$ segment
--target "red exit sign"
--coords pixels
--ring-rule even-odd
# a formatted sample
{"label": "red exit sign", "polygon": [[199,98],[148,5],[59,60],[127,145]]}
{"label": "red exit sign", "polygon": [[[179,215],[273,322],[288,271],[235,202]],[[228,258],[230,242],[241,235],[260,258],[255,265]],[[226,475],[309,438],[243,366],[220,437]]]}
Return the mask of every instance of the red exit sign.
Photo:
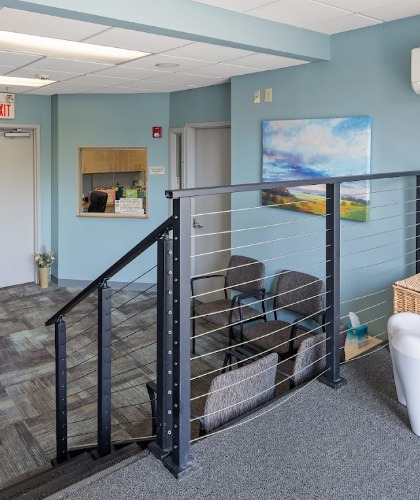
{"label": "red exit sign", "polygon": [[0,119],[15,119],[15,98],[14,94],[4,93],[0,93]]}

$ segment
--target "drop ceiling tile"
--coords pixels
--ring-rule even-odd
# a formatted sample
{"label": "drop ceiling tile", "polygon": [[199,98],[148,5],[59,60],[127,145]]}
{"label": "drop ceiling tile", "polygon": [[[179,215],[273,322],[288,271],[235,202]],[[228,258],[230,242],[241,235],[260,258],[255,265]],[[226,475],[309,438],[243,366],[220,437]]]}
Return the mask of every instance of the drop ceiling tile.
{"label": "drop ceiling tile", "polygon": [[[157,55],[152,55],[132,61],[124,63],[124,67],[140,68],[147,69],[152,69],[167,72],[173,72],[184,71],[210,64],[208,62],[178,57],[169,56],[165,54],[155,54]],[[178,64],[178,67],[168,68],[164,68],[156,67],[156,65],[161,63],[166,64],[164,63]]]}
{"label": "drop ceiling tile", "polygon": [[344,16],[349,13],[331,6],[315,2],[311,0],[281,0],[249,11],[248,14],[273,21],[292,25],[300,27],[304,27],[308,25],[317,23]]}
{"label": "drop ceiling tile", "polygon": [[305,61],[267,54],[258,53],[245,57],[234,59],[228,62],[230,64],[253,68],[262,71],[267,70],[278,69],[280,68],[298,65],[306,63]]}
{"label": "drop ceiling tile", "polygon": [[188,73],[198,75],[215,77],[222,78],[229,78],[231,77],[258,72],[262,71],[260,69],[256,69],[234,65],[228,64],[221,63],[217,64],[213,64],[199,68],[189,70]]}
{"label": "drop ceiling tile", "polygon": [[101,85],[89,84],[80,85],[76,84],[72,84],[68,82],[58,82],[44,87],[42,87],[42,91],[46,93],[50,93],[50,95],[59,93],[74,94],[82,93],[95,90],[102,87]]}
{"label": "drop ceiling tile", "polygon": [[98,35],[92,37],[87,40],[90,43],[111,46],[121,48],[138,50],[146,52],[157,53],[192,43],[191,41],[183,39],[174,38],[131,30],[127,30],[120,28],[112,28]]}
{"label": "drop ceiling tile", "polygon": [[25,11],[7,8],[0,10],[0,30],[8,31],[55,38],[60,38],[68,40],[79,41],[102,31],[107,28],[107,26],[46,15]]}
{"label": "drop ceiling tile", "polygon": [[0,65],[0,73],[1,75],[5,75],[10,72],[13,71],[14,67],[10,66]]}
{"label": "drop ceiling tile", "polygon": [[415,16],[420,14],[420,4],[419,0],[410,0],[406,1],[403,1],[390,5],[370,10],[364,10],[362,11],[364,15],[373,17],[380,20],[385,21],[390,21],[407,17]]}
{"label": "drop ceiling tile", "polygon": [[123,86],[128,90],[135,90],[138,92],[148,91],[151,92],[169,92],[173,91],[182,90],[193,87],[193,85],[187,85],[179,84],[171,82],[159,82],[149,80],[138,82],[128,85]]}
{"label": "drop ceiling tile", "polygon": [[115,87],[104,87],[87,93],[102,94],[132,94],[139,93],[138,90],[134,89],[130,89],[123,87],[117,86],[113,86]]}
{"label": "drop ceiling tile", "polygon": [[[33,68],[29,67],[24,67],[10,72],[8,76],[20,77],[29,78],[36,78],[38,73],[42,73],[44,72]],[[57,81],[63,81],[68,80],[81,75],[83,73],[74,73],[68,72],[54,71],[48,70],[48,74],[51,79]]]}
{"label": "drop ceiling tile", "polygon": [[159,75],[167,73],[166,71],[161,71],[156,68],[155,70],[143,68],[132,67],[125,64],[123,65],[116,66],[97,72],[98,76],[108,76],[113,77],[124,78],[134,80],[139,80],[145,78],[152,78]]}
{"label": "drop ceiling tile", "polygon": [[0,51],[0,65],[11,65],[15,68],[29,64],[43,58],[37,55],[19,54],[4,51]]}
{"label": "drop ceiling tile", "polygon": [[406,0],[313,0],[317,3],[325,4],[331,6],[344,9],[354,13],[359,13],[367,10],[385,6],[395,3],[401,2]]}
{"label": "drop ceiling tile", "polygon": [[350,14],[350,15],[339,18],[308,26],[308,29],[330,35],[337,33],[343,32],[366,27],[382,23],[383,22],[372,18],[357,14]]}
{"label": "drop ceiling tile", "polygon": [[255,8],[273,2],[273,0],[240,0],[242,1],[234,0],[193,0],[197,3],[201,3],[224,9],[230,10],[238,12],[246,12],[247,10]]}
{"label": "drop ceiling tile", "polygon": [[132,79],[112,77],[108,76],[100,76],[96,74],[89,74],[87,75],[79,76],[70,80],[68,83],[82,85],[112,86],[117,85],[122,85],[136,80]]}
{"label": "drop ceiling tile", "polygon": [[184,73],[174,73],[162,75],[153,79],[154,82],[167,82],[171,83],[185,85],[190,85],[212,83],[216,83],[221,80],[221,78],[215,77],[196,75]]}
{"label": "drop ceiling tile", "polygon": [[102,63],[98,63],[82,61],[78,61],[48,57],[43,58],[30,65],[32,69],[33,68],[47,72],[50,70],[53,71],[74,72],[86,74],[85,73],[93,72],[112,67],[112,65]]}
{"label": "drop ceiling tile", "polygon": [[222,62],[239,57],[243,57],[252,54],[252,52],[240,49],[205,43],[197,42],[185,46],[165,52],[166,55],[210,62]]}

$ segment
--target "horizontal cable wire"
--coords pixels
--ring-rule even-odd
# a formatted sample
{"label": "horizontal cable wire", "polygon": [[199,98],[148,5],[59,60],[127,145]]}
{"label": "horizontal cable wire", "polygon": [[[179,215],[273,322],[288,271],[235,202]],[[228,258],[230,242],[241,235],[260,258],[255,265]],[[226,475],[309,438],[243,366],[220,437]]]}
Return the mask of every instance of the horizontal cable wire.
{"label": "horizontal cable wire", "polygon": [[[123,337],[112,340],[111,344],[114,345],[118,343],[119,342],[124,341],[128,338],[140,332],[144,332],[144,334],[145,334],[149,333],[146,330],[156,324],[156,321],[153,321],[153,322],[143,326],[142,327],[127,335]],[[143,312],[148,309],[146,309],[141,312]],[[155,303],[154,306],[156,305]]]}
{"label": "horizontal cable wire", "polygon": [[[268,300],[264,298],[262,299],[258,299],[253,302],[247,302],[246,304],[233,307],[228,307],[227,309],[223,309],[219,311],[214,311],[210,313],[202,314],[190,317],[190,319],[197,319],[210,316],[221,313],[239,310],[243,307],[248,306],[252,306],[256,304],[260,304]],[[290,290],[276,294],[271,295],[269,299],[275,299],[284,295],[295,292],[301,289],[314,284],[319,280],[316,280],[297,287]],[[283,306],[276,310],[282,309],[286,309],[306,301],[318,297],[320,297],[325,294],[319,294],[311,297],[306,297],[303,299]],[[252,283],[260,280],[253,280],[248,283]],[[286,271],[285,275],[286,274],[294,271]],[[276,274],[271,277],[278,276]],[[257,319],[260,315],[258,313]],[[239,324],[243,322],[240,320]],[[273,313],[274,311],[268,311]],[[228,325],[232,327],[232,324]]]}
{"label": "horizontal cable wire", "polygon": [[147,347],[149,347],[155,344],[156,344],[156,338],[155,340],[149,343],[136,348],[125,353],[117,357],[113,358],[112,362],[122,358],[127,355],[131,354]]}
{"label": "horizontal cable wire", "polygon": [[[381,221],[393,218],[400,217],[404,217],[408,215],[413,215],[417,213],[416,211],[412,212],[408,212],[400,214],[396,214],[391,216],[386,216],[381,218],[371,219],[369,221],[370,223],[374,222]],[[344,228],[355,227],[354,224],[344,224],[340,227]]]}
{"label": "horizontal cable wire", "polygon": [[388,292],[390,288],[386,288],[379,291],[368,294],[361,296],[355,297],[355,298],[340,302],[341,305],[363,299],[377,295],[381,293]]}
{"label": "horizontal cable wire", "polygon": [[136,407],[138,406],[147,405],[157,400],[157,398],[152,398],[154,399],[149,399],[144,401],[140,401],[134,404],[122,406],[114,406],[113,404],[113,410],[119,410],[123,409]]}
{"label": "horizontal cable wire", "polygon": [[[308,249],[300,251],[265,259],[260,259],[259,262],[264,264],[267,263],[293,256],[302,255],[302,254],[319,250],[319,246],[317,247]],[[244,265],[238,266],[229,268],[229,267],[203,273],[191,276],[191,278],[204,277],[213,274],[225,273],[231,269],[235,269]],[[325,264],[325,258],[324,260],[314,263],[309,264],[305,266],[299,267],[299,269],[303,269],[320,264]],[[332,245],[325,245],[325,248],[328,248]],[[195,296],[192,296],[192,298],[200,296],[199,295]],[[225,290],[222,287],[221,291]]]}
{"label": "horizontal cable wire", "polygon": [[[255,339],[250,340],[242,342],[233,346],[228,346],[224,348],[219,349],[212,352],[192,357],[191,360],[200,359],[209,355],[227,351],[235,347],[239,347],[250,344],[258,340],[278,332],[285,328],[283,328],[272,332],[271,332]],[[269,348],[263,351],[260,351],[256,354],[249,357],[248,359],[252,359],[271,352],[285,345],[290,343],[290,339],[287,340]],[[321,327],[317,327],[310,330],[304,330],[303,333],[294,337],[293,342],[313,332],[317,331]],[[225,367],[222,367],[196,376],[191,378],[191,381],[219,371]],[[326,326],[331,323],[327,323]],[[237,362],[241,364],[241,361]],[[235,363],[231,364],[234,365]]]}
{"label": "horizontal cable wire", "polygon": [[286,403],[290,399],[295,397],[306,388],[316,380],[329,371],[329,368],[315,377],[307,383],[304,384],[299,388],[294,391],[287,397],[283,398],[276,404],[270,405],[270,408],[263,411],[258,412],[258,414],[248,418],[230,426],[225,428],[216,430],[209,433],[204,436],[201,436],[192,440],[191,439],[191,443],[201,440],[210,436],[214,435],[231,430],[242,425],[244,425],[264,415],[269,413],[274,410]]}
{"label": "horizontal cable wire", "polygon": [[[197,442],[210,436],[230,431],[237,427],[244,425],[261,417],[275,410],[308,388],[318,379],[329,371],[329,367],[308,382],[303,384],[287,396],[282,398],[278,403],[270,405],[266,410],[260,411],[257,414],[224,428],[216,430],[206,434],[205,436],[200,436],[191,440],[191,443]],[[347,363],[363,357],[369,356],[387,346],[383,345],[371,350],[370,351],[359,356],[342,362],[340,364]]]}
{"label": "horizontal cable wire", "polygon": [[[250,376],[232,383],[232,384],[216,389],[204,394],[197,396],[191,398],[190,401],[193,401],[209,395],[211,393],[216,393],[230,388],[242,383],[255,377],[272,369],[272,366],[267,368],[257,373],[250,375]],[[305,349],[301,353],[307,352],[312,349],[316,346],[326,342],[326,339],[324,339],[319,342]],[[284,362],[289,361],[297,356],[297,353],[288,358],[280,361],[275,365],[278,366]],[[256,397],[264,392],[268,392],[266,390],[261,393],[254,395],[249,399],[251,399]],[[251,358],[247,358],[244,360],[242,360],[242,363],[249,360]],[[307,368],[312,365],[306,365],[302,371]],[[323,356],[321,359],[327,356]],[[296,374],[301,372],[297,372]],[[293,377],[293,375],[290,376]]]}
{"label": "horizontal cable wire", "polygon": [[[404,256],[407,256],[411,254],[416,252],[418,249],[414,249],[416,250],[409,251],[405,253],[389,259],[375,263],[350,269],[342,270],[341,269],[341,274],[356,271],[363,269],[369,268],[380,265],[385,264],[394,260],[396,260],[400,259]],[[390,270],[400,269],[402,265],[389,269]],[[407,265],[416,263],[418,261],[414,261],[410,263],[402,266],[407,266]],[[345,285],[343,286],[347,286],[349,285]],[[381,274],[383,273],[378,273]]]}
{"label": "horizontal cable wire", "polygon": [[264,245],[292,239],[300,238],[306,236],[310,236],[321,233],[325,233],[326,231],[324,228],[323,230],[319,230],[302,234],[296,235],[264,241],[245,245],[241,245],[236,247],[227,248],[219,250],[193,255],[190,257],[193,258],[200,257],[210,255],[226,252],[230,252],[236,250]]}
{"label": "horizontal cable wire", "polygon": [[379,235],[381,235],[391,233],[396,231],[400,231],[404,229],[414,228],[420,225],[420,223],[416,223],[416,224],[401,226],[392,229],[388,229],[385,231],[378,232],[374,233],[371,233],[367,235],[360,236],[356,236],[346,240],[341,240],[341,244],[346,243],[353,243],[356,241],[363,239],[375,237]]}
{"label": "horizontal cable wire", "polygon": [[[313,296],[302,299],[293,303],[288,303],[288,304],[266,312],[267,313],[257,311],[258,314],[249,318],[245,320],[241,320],[224,325],[222,328],[237,326],[241,324],[245,321],[247,322],[253,319],[257,319],[262,316],[285,309],[287,309],[295,305],[300,304],[314,298],[320,297],[325,295],[325,291],[323,293]],[[194,320],[207,317],[225,312],[239,310],[244,306],[239,305],[234,307],[224,309],[209,313],[194,316],[189,318]],[[316,283],[316,280],[314,282],[300,286],[300,287],[277,294],[276,294],[269,298],[275,299],[282,296],[293,292],[311,284]],[[259,299],[255,301],[247,303],[246,305],[250,306],[261,303],[266,301],[263,299]],[[214,330],[195,335],[195,338],[198,338],[208,334],[214,332]],[[313,316],[317,314],[322,314],[321,313],[315,313]]]}
{"label": "horizontal cable wire", "polygon": [[364,249],[347,254],[341,256],[342,259],[356,255],[374,250],[376,250],[380,248],[387,248],[393,245],[400,245],[401,243],[416,239],[416,235],[412,237],[408,237],[403,239],[401,239],[395,242],[383,244],[384,245],[378,245],[374,247]]}
{"label": "horizontal cable wire", "polygon": [[129,373],[137,370],[141,370],[145,367],[149,366],[155,363],[156,363],[157,360],[155,358],[154,360],[150,362],[134,368],[130,368],[130,369],[123,372],[120,372],[112,375],[113,380],[115,379],[113,378],[120,376],[125,375]]}
{"label": "horizontal cable wire", "polygon": [[278,227],[293,224],[306,221],[313,219],[311,216],[306,218],[300,219],[292,221],[288,221],[279,223],[268,224],[268,225],[249,227],[245,228],[221,231],[201,234],[191,235],[191,238],[196,238],[226,234],[231,234],[257,230]]}
{"label": "horizontal cable wire", "polygon": [[[407,267],[417,262],[419,260],[417,260],[410,263],[405,264],[401,264],[401,265],[391,269],[387,269],[388,270],[379,273],[373,274],[370,275],[366,277],[344,285],[342,285],[343,288],[347,288],[363,281],[369,280],[375,277],[385,274],[389,274],[390,270],[400,269],[402,267]],[[400,258],[405,255],[408,255],[412,253],[416,253],[416,250],[414,250],[406,253],[399,257]],[[396,260],[394,259],[389,259],[392,260]]]}
{"label": "horizontal cable wire", "polygon": [[[225,210],[221,211],[217,211],[201,213],[192,214],[191,217],[205,216],[210,215],[216,215],[230,213],[263,209],[268,209],[278,207],[286,206],[291,204],[295,204],[298,202],[288,202],[284,203],[268,205],[260,205],[252,207],[246,207],[242,208]],[[309,201],[302,201],[302,203],[309,203]],[[326,200],[331,198],[325,198]]]}
{"label": "horizontal cable wire", "polygon": [[[156,264],[150,268],[146,271],[144,272],[136,278],[129,282],[125,284],[125,285],[118,289],[114,290],[111,296],[111,297],[121,292],[126,288],[155,269],[157,268],[157,264]],[[144,293],[144,290],[143,292],[140,293]]]}

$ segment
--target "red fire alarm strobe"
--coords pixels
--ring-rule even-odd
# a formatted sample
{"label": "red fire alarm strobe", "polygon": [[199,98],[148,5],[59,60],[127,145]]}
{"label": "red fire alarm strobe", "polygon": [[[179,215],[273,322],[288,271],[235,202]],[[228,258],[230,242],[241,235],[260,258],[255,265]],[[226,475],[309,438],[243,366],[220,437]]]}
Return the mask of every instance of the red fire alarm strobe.
{"label": "red fire alarm strobe", "polygon": [[152,137],[155,138],[162,138],[162,127],[158,126],[154,126],[153,128],[152,126]]}

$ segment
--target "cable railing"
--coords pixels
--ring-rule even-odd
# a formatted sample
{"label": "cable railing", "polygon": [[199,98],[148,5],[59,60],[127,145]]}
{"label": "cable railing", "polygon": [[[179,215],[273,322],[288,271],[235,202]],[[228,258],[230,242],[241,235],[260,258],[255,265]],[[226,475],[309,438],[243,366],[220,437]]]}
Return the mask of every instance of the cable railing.
{"label": "cable railing", "polygon": [[[163,238],[167,238],[172,228],[172,217],[155,230],[79,293],[47,321],[46,325],[55,324],[56,391],[56,462],[60,463],[83,451],[90,450],[101,456],[107,455],[115,448],[127,443],[137,442],[147,444],[152,440],[152,419],[146,383],[156,380],[156,351],[158,320],[157,289],[161,286],[156,280],[156,264],[144,270],[144,265],[137,260],[146,250]],[[113,286],[121,279],[125,280],[122,286]],[[139,275],[137,269],[143,269]],[[126,275],[132,275],[128,281]],[[97,290],[97,297],[92,293]],[[123,271],[125,276],[119,278]]]}
{"label": "cable railing", "polygon": [[[167,197],[173,200],[174,228],[172,246],[171,302],[164,329],[172,335],[161,338],[162,365],[167,372],[156,371],[165,379],[157,389],[156,398],[161,394],[162,410],[156,410],[156,423],[161,432],[157,437],[154,452],[177,477],[189,470],[191,463],[190,445],[205,434],[206,416],[217,416],[220,425],[228,423],[219,416],[232,413],[231,418],[236,418],[239,409],[271,391],[252,382],[270,371],[269,367],[242,377],[242,370],[252,370],[255,364],[276,353],[275,376],[271,384],[273,398],[282,398],[293,387],[316,378],[336,389],[346,382],[340,375],[340,365],[346,358],[350,311],[356,313],[367,332],[368,340],[373,346],[386,340],[386,321],[392,313],[392,283],[419,270],[419,172],[393,172],[384,174],[179,190],[167,192]],[[241,264],[232,268],[228,261],[235,255],[255,260],[263,264],[263,286],[245,293],[240,287],[259,283],[260,278],[247,278],[246,268],[251,264]],[[370,197],[354,199],[346,194],[340,197],[340,185],[362,180],[370,182]],[[197,199],[228,195],[230,209],[217,210],[213,207],[206,211]],[[278,197],[298,185],[305,195],[300,201]],[[308,186],[325,185],[325,195],[315,203]],[[270,204],[255,204],[255,195],[266,189],[278,190],[265,198]],[[227,275],[233,271],[242,276],[236,284],[212,275]],[[219,400],[220,407],[206,407],[208,399]],[[214,221],[223,217],[224,221],[219,231]],[[246,316],[245,308],[257,311]],[[217,427],[206,434],[221,432]],[[218,393],[227,396],[225,403]],[[164,392],[171,397],[163,401]],[[201,207],[194,214],[193,206]],[[190,279],[195,283],[191,291]]]}
{"label": "cable railing", "polygon": [[[357,314],[366,334],[367,349],[386,341],[386,321],[392,313],[392,283],[420,271],[420,172],[396,172],[383,174],[170,191],[166,195],[173,200],[173,216],[48,321],[56,324],[57,360],[66,359],[66,364],[57,363],[57,460],[66,460],[70,449],[89,446],[100,455],[108,454],[117,444],[138,439],[150,442],[149,449],[178,478],[192,470],[191,444],[207,435],[214,434],[246,414],[245,420],[254,421],[249,412],[265,413],[267,404],[273,407],[300,390],[298,386],[316,379],[337,390],[346,383],[340,372],[340,364],[349,359],[350,322],[349,312]],[[136,276],[143,289],[137,293],[128,282],[118,291],[108,287],[108,280],[156,242],[157,246],[156,265]],[[370,181],[370,198],[356,199],[341,195],[340,185],[362,180]],[[229,196],[229,209],[218,210],[213,203],[207,211],[197,199]],[[303,192],[302,200],[284,195],[297,184]],[[267,205],[254,202],[262,190],[278,189],[265,198]],[[64,317],[77,305],[80,310],[65,330]],[[308,186],[325,185],[325,194],[315,196]],[[97,305],[90,295],[97,288]],[[148,272],[157,276],[155,281],[148,278]],[[354,352],[360,352],[357,338]]]}

